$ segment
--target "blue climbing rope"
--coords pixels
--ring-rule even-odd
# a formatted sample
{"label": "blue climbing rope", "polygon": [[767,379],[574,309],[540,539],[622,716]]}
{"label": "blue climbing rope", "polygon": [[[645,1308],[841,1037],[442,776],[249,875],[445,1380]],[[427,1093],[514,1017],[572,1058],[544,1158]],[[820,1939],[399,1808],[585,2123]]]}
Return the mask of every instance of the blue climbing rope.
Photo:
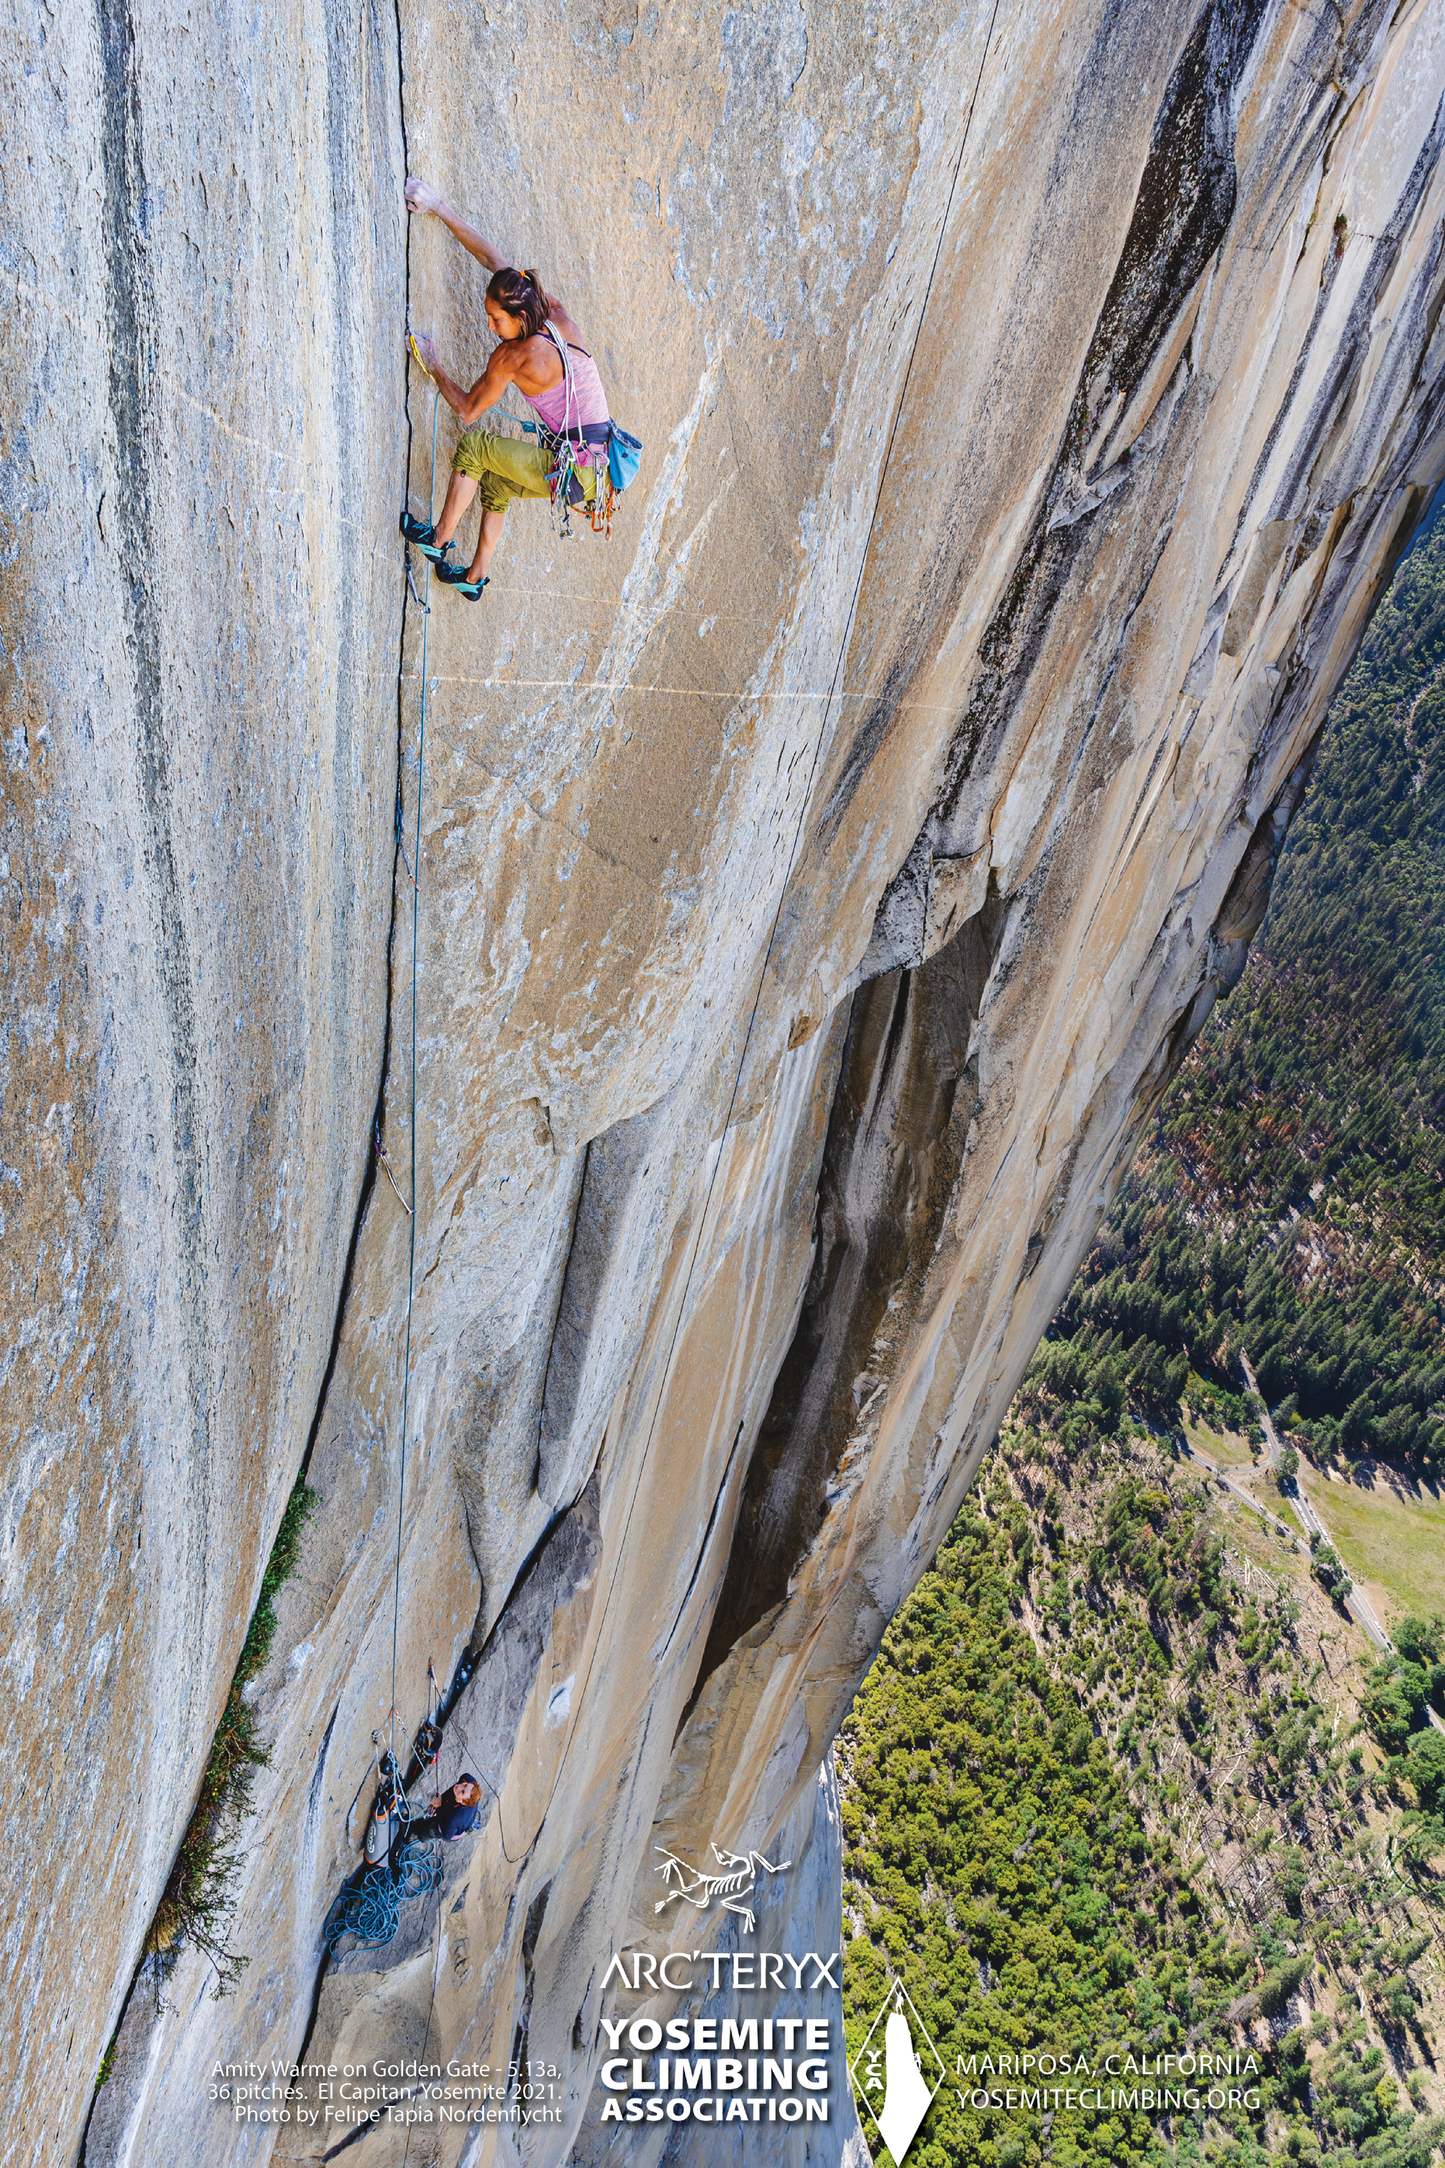
{"label": "blue climbing rope", "polygon": [[380,1948],[395,1938],[402,1904],[439,1888],[443,1877],[439,1846],[432,1841],[406,1839],[390,1860],[366,1871],[359,1882],[344,1888],[333,1906],[323,1932],[328,1953],[334,1956],[338,1943],[350,1934],[357,1948]]}
{"label": "blue climbing rope", "polygon": [[[378,1158],[409,1218],[409,1253],[392,1634],[392,1699],[389,1748],[390,1781],[398,1783],[402,1764],[397,1752],[396,1684],[415,1273],[417,1173],[416,1116],[417,985],[419,946],[419,885],[426,722],[430,563],[428,559],[425,592],[417,598],[408,552],[407,583],[422,612],[421,687],[413,864],[408,864],[404,843],[401,777],[398,783],[396,846],[412,890],[412,949],[409,1077],[410,1205],[401,1195],[378,1124],[375,1141]],[[396,1935],[402,1904],[439,1888],[442,1877],[439,1848],[434,1842],[403,1837],[383,1860],[342,1889],[322,1930],[328,1952],[334,1955],[338,1943],[350,1935],[358,1948],[379,1948]],[[428,514],[434,506],[439,393],[434,393]],[[405,1828],[414,1817],[404,1792],[398,1792],[395,1812]],[[419,1755],[424,1775],[429,1767],[426,1758]]]}
{"label": "blue climbing rope", "polygon": [[[413,868],[406,867],[412,890],[412,947],[410,1045],[410,1195],[408,1279],[392,1642],[391,1747],[395,1751],[397,1649],[409,1406],[410,1357],[413,1319],[417,1189],[416,1112],[417,990],[422,817],[427,693],[427,662],[431,562],[428,558],[422,612],[421,686]],[[436,450],[440,392],[434,390],[428,520],[434,519]],[[398,803],[398,847],[406,865]]]}

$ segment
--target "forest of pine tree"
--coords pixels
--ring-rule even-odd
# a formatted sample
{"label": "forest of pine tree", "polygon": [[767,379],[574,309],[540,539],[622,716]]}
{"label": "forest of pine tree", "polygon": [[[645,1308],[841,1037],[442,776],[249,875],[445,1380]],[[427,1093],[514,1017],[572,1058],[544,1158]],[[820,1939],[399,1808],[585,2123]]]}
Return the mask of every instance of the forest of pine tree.
{"label": "forest of pine tree", "polygon": [[[906,2168],[1184,2168],[1294,2162],[1425,2168],[1445,2151],[1434,1982],[1445,1960],[1445,1625],[1437,1618],[1392,1618],[1393,1649],[1382,1658],[1345,1615],[1348,1580],[1327,1546],[1311,1554],[1276,1513],[1250,1512],[1188,1458],[1187,1422],[1260,1438],[1242,1353],[1291,1452],[1347,1478],[1367,1462],[1433,1485],[1445,1460],[1445,975],[1435,945],[1445,937],[1445,518],[1406,558],[1335,703],[1245,979],[1207,1022],[1016,1400],[996,1449],[931,1569],[893,1623],[838,1742],[844,1834],[845,2003],[852,2056],[894,1980],[901,1981],[948,2071]],[[1009,2095],[1008,2058],[1053,2056],[1052,2086],[1118,2086],[1108,2064],[1204,2053],[1252,2058],[1242,2100],[1208,2106],[1131,2102],[1128,2078],[1122,2106]]]}
{"label": "forest of pine tree", "polygon": [[1189,1370],[1237,1390],[1237,1349],[1247,1346],[1262,1391],[1317,1456],[1379,1454],[1432,1470],[1444,1456],[1445,1286],[1445,954],[1445,869],[1445,521],[1440,521],[1406,558],[1330,714],[1307,799],[1282,857],[1268,918],[1240,986],[1212,1015],[1054,1329],[1056,1339],[1084,1332],[1091,1352],[1108,1336],[1116,1368],[1166,1416],[1176,1409]]}

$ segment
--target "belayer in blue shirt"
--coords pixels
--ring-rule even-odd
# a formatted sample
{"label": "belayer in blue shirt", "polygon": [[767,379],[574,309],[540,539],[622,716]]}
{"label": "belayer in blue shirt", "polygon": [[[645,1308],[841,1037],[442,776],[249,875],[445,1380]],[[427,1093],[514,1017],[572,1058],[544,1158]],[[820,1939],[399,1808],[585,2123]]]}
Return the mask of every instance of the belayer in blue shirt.
{"label": "belayer in blue shirt", "polygon": [[451,1788],[432,1800],[430,1814],[424,1821],[412,1823],[408,1833],[413,1839],[422,1840],[439,1837],[446,1841],[453,1841],[477,1827],[481,1820],[480,1807],[481,1787],[474,1776],[464,1771]]}

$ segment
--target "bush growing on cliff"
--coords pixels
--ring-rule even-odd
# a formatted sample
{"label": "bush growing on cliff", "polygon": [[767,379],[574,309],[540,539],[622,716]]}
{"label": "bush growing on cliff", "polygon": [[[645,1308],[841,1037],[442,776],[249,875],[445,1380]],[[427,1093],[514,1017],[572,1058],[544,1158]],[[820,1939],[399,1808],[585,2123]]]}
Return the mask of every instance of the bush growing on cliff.
{"label": "bush growing on cliff", "polygon": [[297,1566],[304,1525],[317,1500],[301,1477],[290,1494],[263,1576],[258,1601],[250,1622],[186,1832],[144,1944],[145,1955],[155,1961],[158,1973],[170,1970],[187,1945],[203,1950],[216,1969],[218,1997],[236,1986],[248,1960],[226,1948],[231,1892],[241,1857],[234,1844],[249,1811],[255,1771],[269,1759],[259,1740],[254,1715],[242,1696],[245,1686],[260,1673],[269,1657],[277,1629],[275,1597]]}

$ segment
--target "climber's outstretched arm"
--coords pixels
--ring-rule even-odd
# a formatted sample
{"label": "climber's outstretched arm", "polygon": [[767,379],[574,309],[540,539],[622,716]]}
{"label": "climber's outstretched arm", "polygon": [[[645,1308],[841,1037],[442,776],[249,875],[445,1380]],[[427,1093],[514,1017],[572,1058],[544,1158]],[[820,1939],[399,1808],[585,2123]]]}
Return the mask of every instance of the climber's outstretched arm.
{"label": "climber's outstretched arm", "polygon": [[438,361],[434,342],[428,334],[416,334],[416,346],[425,367],[431,374],[442,397],[468,426],[499,401],[518,372],[520,342],[501,341],[494,350],[482,376],[468,390],[447,374]]}
{"label": "climber's outstretched arm", "polygon": [[461,244],[492,273],[506,267],[506,261],[479,232],[460,218],[435,188],[419,177],[408,177],[405,193],[408,210],[415,214],[430,213],[439,217]]}

